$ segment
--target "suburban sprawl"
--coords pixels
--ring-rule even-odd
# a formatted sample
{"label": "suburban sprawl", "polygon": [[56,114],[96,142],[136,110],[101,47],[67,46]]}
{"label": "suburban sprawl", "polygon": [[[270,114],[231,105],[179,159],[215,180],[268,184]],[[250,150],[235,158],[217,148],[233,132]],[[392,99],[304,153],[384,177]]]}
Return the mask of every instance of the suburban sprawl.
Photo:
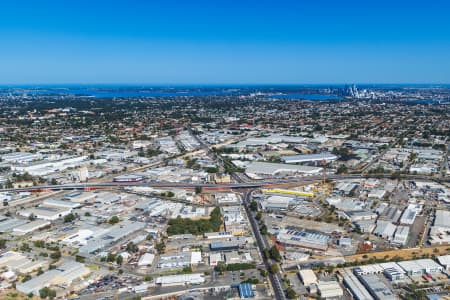
{"label": "suburban sprawl", "polygon": [[156,88],[109,87],[87,88],[0,88],[0,299],[181,299],[347,299],[368,300],[421,299],[437,300],[450,298],[450,88],[443,86],[353,86]]}

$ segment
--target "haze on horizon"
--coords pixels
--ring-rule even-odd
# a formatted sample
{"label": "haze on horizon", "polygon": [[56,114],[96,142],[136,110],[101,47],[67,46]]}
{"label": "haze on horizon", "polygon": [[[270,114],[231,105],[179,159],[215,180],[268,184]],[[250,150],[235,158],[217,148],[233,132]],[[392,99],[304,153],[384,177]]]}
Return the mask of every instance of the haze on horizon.
{"label": "haze on horizon", "polygon": [[70,84],[124,83],[133,84],[246,84],[377,83],[450,83],[450,4],[446,1],[349,1],[253,1],[204,1],[161,1],[90,1],[84,0],[69,2],[49,0],[40,1],[18,0],[0,2],[0,84],[38,84],[47,83]]}

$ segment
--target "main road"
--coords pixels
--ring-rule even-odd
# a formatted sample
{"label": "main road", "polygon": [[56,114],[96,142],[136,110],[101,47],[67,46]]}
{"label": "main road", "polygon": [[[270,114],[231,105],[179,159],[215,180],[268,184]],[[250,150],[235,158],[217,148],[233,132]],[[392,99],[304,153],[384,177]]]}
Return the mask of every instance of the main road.
{"label": "main road", "polygon": [[[306,184],[323,180],[325,177],[317,175],[286,179],[272,179],[248,182],[242,182],[222,184],[196,183],[151,182],[121,182],[85,183],[57,185],[44,185],[19,188],[0,189],[0,193],[5,192],[42,192],[59,191],[82,190],[86,191],[100,189],[122,189],[128,187],[140,187],[167,188],[193,188],[198,187],[216,189],[214,188],[225,189],[259,188],[285,185]],[[372,177],[377,178],[391,178],[390,174],[328,174],[324,179],[331,180],[360,179]],[[402,175],[402,179],[408,180],[431,181],[450,182],[450,177],[441,178],[437,178],[429,176],[419,175]]]}

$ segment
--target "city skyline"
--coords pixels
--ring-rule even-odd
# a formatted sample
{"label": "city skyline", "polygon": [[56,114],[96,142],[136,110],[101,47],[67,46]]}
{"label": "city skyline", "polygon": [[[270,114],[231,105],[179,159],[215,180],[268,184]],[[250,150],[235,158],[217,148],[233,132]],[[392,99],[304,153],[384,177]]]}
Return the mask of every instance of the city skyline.
{"label": "city skyline", "polygon": [[42,1],[37,8],[30,0],[0,4],[3,15],[0,21],[0,37],[4,42],[0,50],[0,84],[115,84],[180,85],[286,84],[421,83],[442,84],[449,83],[450,67],[450,42],[447,36],[450,24],[446,17],[450,6],[442,0],[425,5],[420,1],[398,1],[394,4],[384,1],[371,4],[348,1],[337,4],[331,1],[308,3],[297,1],[272,2],[268,1],[247,1],[243,3],[198,1],[181,3],[163,1],[122,3],[98,1],[93,4],[85,1],[62,5],[55,1]]}

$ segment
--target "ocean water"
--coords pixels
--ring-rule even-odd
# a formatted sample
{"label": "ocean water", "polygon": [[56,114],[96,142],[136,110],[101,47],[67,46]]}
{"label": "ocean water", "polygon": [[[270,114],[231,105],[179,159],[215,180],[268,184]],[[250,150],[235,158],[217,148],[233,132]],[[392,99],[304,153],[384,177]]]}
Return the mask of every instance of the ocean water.
{"label": "ocean water", "polygon": [[336,95],[322,94],[299,94],[293,93],[291,94],[279,94],[268,96],[269,98],[278,99],[300,99],[314,101],[341,101],[346,99]]}

